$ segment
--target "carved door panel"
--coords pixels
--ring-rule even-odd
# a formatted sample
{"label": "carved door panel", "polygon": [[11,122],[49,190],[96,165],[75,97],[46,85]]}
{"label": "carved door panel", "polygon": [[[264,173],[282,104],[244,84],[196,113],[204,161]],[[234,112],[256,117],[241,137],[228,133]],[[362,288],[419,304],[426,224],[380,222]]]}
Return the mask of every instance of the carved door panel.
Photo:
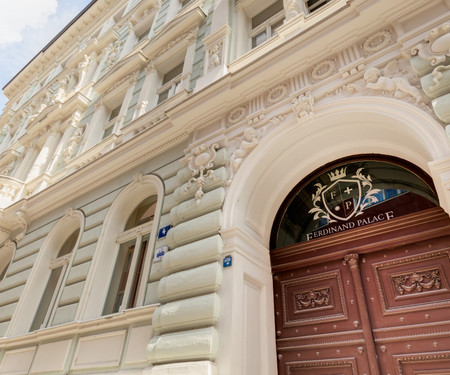
{"label": "carved door panel", "polygon": [[410,216],[388,224],[374,225],[364,231],[355,231],[274,251],[272,257],[274,276],[274,286],[279,374],[332,375],[336,374],[431,375],[450,375],[450,219],[439,208]]}
{"label": "carved door panel", "polygon": [[365,373],[370,374],[368,353],[364,348],[364,336],[361,324],[361,316],[358,309],[357,296],[352,280],[351,269],[344,264],[342,258],[334,261],[316,264],[291,271],[282,272],[274,276],[274,288],[276,309],[277,343],[280,375],[289,374],[327,375],[334,374],[356,375]]}
{"label": "carved door panel", "polygon": [[361,272],[373,334],[382,374],[404,374],[425,375],[450,373],[450,235],[438,238],[407,244],[395,249],[389,249],[365,255],[361,263]]}

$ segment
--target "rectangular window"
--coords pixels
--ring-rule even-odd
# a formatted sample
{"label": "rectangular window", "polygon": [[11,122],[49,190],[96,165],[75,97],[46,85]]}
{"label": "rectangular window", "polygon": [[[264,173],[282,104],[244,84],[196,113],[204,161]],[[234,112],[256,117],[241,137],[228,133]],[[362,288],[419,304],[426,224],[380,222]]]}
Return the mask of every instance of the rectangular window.
{"label": "rectangular window", "polygon": [[165,74],[163,78],[161,87],[158,91],[158,104],[159,104],[166,100],[175,94],[177,88],[180,83],[181,79],[181,75],[183,70],[183,62]]}
{"label": "rectangular window", "polygon": [[119,114],[120,113],[121,105],[119,105],[119,106],[113,109],[110,114],[108,122],[104,127],[102,138],[103,139],[104,139],[109,136],[113,132],[116,121]]}
{"label": "rectangular window", "polygon": [[258,46],[267,40],[276,35],[276,29],[283,24],[284,16],[283,0],[279,0],[256,15],[251,19],[251,31],[250,36],[252,40],[252,49]]}
{"label": "rectangular window", "polygon": [[306,3],[307,8],[310,13],[316,10],[330,1],[331,0],[308,0]]}

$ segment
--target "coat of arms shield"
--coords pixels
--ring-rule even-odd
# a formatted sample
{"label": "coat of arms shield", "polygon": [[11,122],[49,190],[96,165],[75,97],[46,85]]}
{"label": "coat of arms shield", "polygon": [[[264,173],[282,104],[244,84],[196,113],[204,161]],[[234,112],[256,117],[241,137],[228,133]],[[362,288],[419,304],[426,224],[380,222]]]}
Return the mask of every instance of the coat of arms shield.
{"label": "coat of arms shield", "polygon": [[361,202],[362,194],[360,181],[356,179],[339,179],[332,184],[322,192],[322,197],[325,208],[330,215],[338,220],[347,221],[356,214]]}

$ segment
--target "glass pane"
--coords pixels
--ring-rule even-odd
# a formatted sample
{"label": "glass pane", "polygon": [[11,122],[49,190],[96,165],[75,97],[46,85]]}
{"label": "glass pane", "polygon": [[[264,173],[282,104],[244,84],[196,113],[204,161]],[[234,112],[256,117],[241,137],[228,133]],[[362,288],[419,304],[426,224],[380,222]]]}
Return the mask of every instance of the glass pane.
{"label": "glass pane", "polygon": [[135,247],[135,239],[120,246],[108,294],[108,297],[104,308],[103,315],[118,312],[123,300],[124,292],[125,294],[126,282],[128,277]]}
{"label": "glass pane", "polygon": [[162,86],[170,81],[175,78],[182,73],[183,69],[184,62],[183,62],[165,74],[163,78],[162,85]]}
{"label": "glass pane", "polygon": [[42,323],[43,324],[51,303],[53,297],[57,292],[57,288],[61,273],[63,267],[62,266],[52,270],[43,295],[31,327],[30,332],[41,328]]}
{"label": "glass pane", "polygon": [[308,0],[307,3],[308,10],[311,12],[319,8],[324,5],[329,1],[327,0]]}
{"label": "glass pane", "polygon": [[170,88],[166,90],[159,94],[158,101],[157,105],[158,104],[159,104],[168,99],[169,95]]}
{"label": "glass pane", "polygon": [[268,39],[267,37],[267,33],[268,32],[264,31],[260,33],[259,34],[252,38],[252,48],[254,48],[266,41]]}
{"label": "glass pane", "polygon": [[115,118],[117,117],[120,112],[121,106],[117,106],[119,107],[114,108],[111,112],[109,119],[109,121],[110,121]]}
{"label": "glass pane", "polygon": [[102,139],[104,139],[110,135],[111,133],[112,135],[113,127],[114,126],[109,126],[108,128],[104,129],[103,136],[102,134]]}
{"label": "glass pane", "polygon": [[145,258],[147,251],[149,236],[143,237],[139,254],[137,261],[133,279],[130,291],[129,299],[127,304],[127,308],[136,307],[136,300],[138,292],[138,288],[141,282],[141,278],[143,266]]}
{"label": "glass pane", "polygon": [[273,4],[266,8],[258,14],[253,17],[252,20],[252,29],[253,29],[276,14],[284,9],[282,0],[278,0]]}
{"label": "glass pane", "polygon": [[62,246],[57,256],[57,258],[68,254],[73,251],[74,248],[79,234],[79,229],[77,229],[68,237]]}
{"label": "glass pane", "polygon": [[125,230],[127,230],[143,224],[153,219],[155,213],[157,196],[150,196],[140,203],[133,211],[129,217],[125,226]]}
{"label": "glass pane", "polygon": [[320,175],[313,178],[301,187],[280,211],[278,215],[280,219],[272,243],[272,247],[278,248],[313,239],[374,223],[387,220],[414,212],[433,207],[438,204],[437,198],[432,188],[418,176],[410,171],[396,164],[372,160],[366,160],[343,164],[330,168]]}
{"label": "glass pane", "polygon": [[281,26],[283,25],[284,19],[282,19],[280,20],[275,23],[271,25],[271,37],[275,36],[277,34],[276,30]]}

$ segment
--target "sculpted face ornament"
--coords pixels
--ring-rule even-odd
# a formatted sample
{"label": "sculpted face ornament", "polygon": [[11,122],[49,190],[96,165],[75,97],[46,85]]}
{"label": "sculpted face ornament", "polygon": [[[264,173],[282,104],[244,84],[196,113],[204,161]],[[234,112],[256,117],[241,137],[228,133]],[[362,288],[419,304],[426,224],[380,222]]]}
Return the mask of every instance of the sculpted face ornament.
{"label": "sculpted face ornament", "polygon": [[[323,185],[320,183],[316,183],[316,192],[312,197],[314,207],[308,212],[314,215],[314,220],[327,219],[329,223],[340,221],[347,221],[353,217],[361,215],[366,207],[373,203],[379,202],[376,195],[381,190],[372,188],[372,181],[370,175],[365,176],[362,173],[363,168],[358,169],[355,174],[349,178],[346,175],[346,168],[344,167],[328,174],[331,185]],[[363,196],[363,190],[366,192]]]}

